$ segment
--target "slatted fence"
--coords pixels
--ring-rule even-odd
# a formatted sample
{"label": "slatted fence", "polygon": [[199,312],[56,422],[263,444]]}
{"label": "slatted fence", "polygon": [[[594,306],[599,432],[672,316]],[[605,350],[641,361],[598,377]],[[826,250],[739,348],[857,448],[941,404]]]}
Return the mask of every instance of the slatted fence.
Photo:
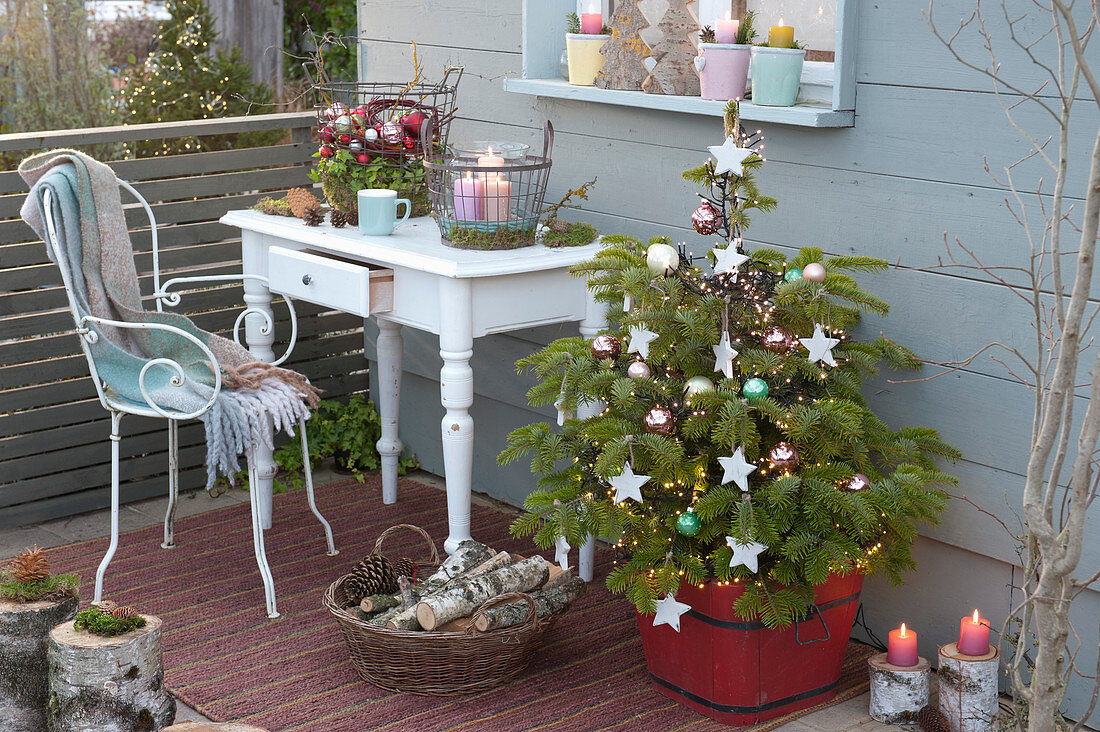
{"label": "slatted fence", "polygon": [[[45,246],[18,217],[27,189],[15,171],[0,172],[0,529],[99,508],[109,504],[109,421],[97,399],[78,343],[57,268],[47,259]],[[194,153],[110,163],[120,177],[133,183],[151,203],[160,227],[161,269],[165,276],[240,273],[239,232],[217,222],[227,210],[247,207],[268,193],[310,183],[306,171],[315,146],[310,141],[310,112],[198,121],[8,135],[0,135],[0,153],[16,159],[47,148],[116,145],[139,140],[232,134],[264,130],[286,130],[284,141],[267,147]],[[362,356],[362,320],[298,302],[299,340],[288,366],[304,372],[331,397],[367,389],[366,366]],[[126,502],[166,493],[167,438],[165,421],[129,416],[122,421],[122,498]],[[242,288],[236,284],[184,291],[178,311],[189,313],[202,328],[227,334],[242,306]],[[200,422],[181,423],[181,485],[184,490],[203,485],[205,446]],[[129,204],[127,210],[143,294],[152,297],[151,241],[144,212]],[[288,334],[286,312],[277,305],[277,339]]]}

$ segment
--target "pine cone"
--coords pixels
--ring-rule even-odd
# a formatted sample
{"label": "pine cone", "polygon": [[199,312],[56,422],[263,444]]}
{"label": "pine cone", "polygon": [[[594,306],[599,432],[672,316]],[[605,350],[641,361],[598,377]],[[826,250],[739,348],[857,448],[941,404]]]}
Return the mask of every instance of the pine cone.
{"label": "pine cone", "polygon": [[392,564],[384,556],[377,554],[372,554],[356,564],[344,582],[344,588],[349,600],[358,603],[365,597],[375,594],[393,594],[398,591],[397,578]]}
{"label": "pine cone", "polygon": [[359,222],[357,209],[353,209],[351,210],[345,210],[344,213],[345,223],[349,226],[354,227],[358,227]]}
{"label": "pine cone", "polygon": [[19,583],[32,583],[42,581],[50,575],[48,560],[41,549],[36,545],[32,548],[27,548],[14,559],[11,566],[13,578]]}
{"label": "pine cone", "polygon": [[109,600],[102,600],[96,607],[102,612],[106,614],[110,614],[119,606],[116,602]]}
{"label": "pine cone", "polygon": [[570,225],[569,222],[557,219],[549,226],[551,232],[558,233],[568,233]]}
{"label": "pine cone", "polygon": [[393,565],[395,575],[399,577],[406,577],[415,583],[418,579],[418,573],[419,569],[418,565],[408,558],[402,558]]}
{"label": "pine cone", "polygon": [[946,716],[936,707],[930,705],[926,705],[918,711],[917,720],[920,727],[924,732],[952,732]]}
{"label": "pine cone", "polygon": [[126,619],[137,616],[139,614],[137,610],[129,606],[120,606],[113,609],[110,613],[115,619]]}
{"label": "pine cone", "polygon": [[293,188],[287,192],[286,199],[294,216],[299,218],[303,218],[307,209],[319,206],[319,201],[310,191],[304,188]]}
{"label": "pine cone", "polygon": [[331,225],[336,228],[341,228],[345,226],[347,222],[346,214],[344,211],[337,209],[332,209],[329,216]]}
{"label": "pine cone", "polygon": [[306,225],[313,227],[317,226],[324,222],[325,218],[325,212],[318,206],[314,206],[306,209],[302,217]]}

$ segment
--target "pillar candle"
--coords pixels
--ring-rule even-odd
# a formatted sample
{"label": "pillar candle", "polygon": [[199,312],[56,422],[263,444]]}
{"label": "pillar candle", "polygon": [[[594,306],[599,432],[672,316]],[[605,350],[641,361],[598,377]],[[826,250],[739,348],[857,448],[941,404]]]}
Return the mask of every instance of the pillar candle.
{"label": "pillar candle", "polygon": [[467,172],[464,178],[457,178],[454,183],[454,199],[455,219],[461,221],[477,221],[481,219],[482,211],[482,200],[484,193],[484,181],[473,177],[472,172]]}
{"label": "pillar candle", "polygon": [[731,13],[727,12],[727,19],[718,19],[716,23],[715,36],[715,42],[722,44],[735,44],[739,26],[739,21],[731,19]]}
{"label": "pillar candle", "polygon": [[486,155],[479,156],[477,160],[478,166],[485,167],[499,167],[505,164],[504,158],[498,155],[494,155],[493,149],[489,146]]}
{"label": "pillar candle", "polygon": [[794,30],[793,26],[785,26],[781,17],[777,26],[772,26],[769,28],[768,47],[788,48],[792,46],[794,41]]}
{"label": "pillar candle", "polygon": [[917,647],[917,637],[916,633],[906,628],[906,624],[902,623],[900,629],[889,631],[888,648],[886,662],[892,665],[900,667],[915,667],[919,662]]}
{"label": "pillar candle", "polygon": [[600,34],[603,26],[602,14],[597,12],[589,12],[580,14],[580,32],[583,34]]}
{"label": "pillar candle", "polygon": [[482,220],[489,222],[509,221],[510,211],[511,182],[503,178],[498,173],[490,173],[483,182]]}
{"label": "pillar candle", "polygon": [[960,622],[960,631],[957,646],[958,652],[966,655],[977,656],[989,653],[989,621],[979,616],[979,612],[976,608],[972,616],[963,617]]}

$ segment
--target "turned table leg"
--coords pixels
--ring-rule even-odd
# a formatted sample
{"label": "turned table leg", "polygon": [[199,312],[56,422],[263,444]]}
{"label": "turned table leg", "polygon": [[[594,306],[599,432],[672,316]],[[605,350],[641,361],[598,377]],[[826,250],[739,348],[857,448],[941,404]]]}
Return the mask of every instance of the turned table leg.
{"label": "turned table leg", "polygon": [[[272,348],[275,339],[274,330],[267,323],[275,323],[271,306],[272,295],[266,283],[248,277],[244,281],[244,302],[250,311],[245,318],[245,332],[248,349],[259,361],[270,362],[276,357]],[[256,481],[248,489],[257,492],[259,515],[262,529],[270,529],[272,524],[272,501],[274,477],[277,471],[271,448],[261,444],[252,445]],[[244,230],[242,234],[242,263],[244,273],[263,275],[263,261],[267,254],[260,234]],[[261,312],[267,314],[269,320],[265,320]]]}
{"label": "turned table leg", "polygon": [[448,553],[453,553],[461,542],[470,538],[470,513],[472,484],[474,424],[469,409],[473,401],[473,372],[469,363],[473,352],[471,283],[468,279],[440,279],[440,354],[444,362],[440,375],[441,401],[445,411],[441,424],[448,511],[449,535],[443,546]]}
{"label": "turned table leg", "polygon": [[395,504],[397,499],[398,462],[403,445],[399,437],[399,408],[403,347],[401,327],[398,323],[379,317],[376,321],[380,332],[377,339],[378,401],[381,424],[381,435],[376,445],[381,457],[382,493],[384,504]]}
{"label": "turned table leg", "polygon": [[[579,329],[582,336],[586,341],[591,341],[606,324],[604,306],[597,302],[591,290],[586,290],[586,312],[584,320],[580,322]],[[579,549],[578,572],[580,578],[587,582],[593,581],[594,573],[594,559],[596,536],[589,535]],[[599,409],[598,405],[588,402],[584,402],[577,405],[577,418],[585,419],[598,413]]]}

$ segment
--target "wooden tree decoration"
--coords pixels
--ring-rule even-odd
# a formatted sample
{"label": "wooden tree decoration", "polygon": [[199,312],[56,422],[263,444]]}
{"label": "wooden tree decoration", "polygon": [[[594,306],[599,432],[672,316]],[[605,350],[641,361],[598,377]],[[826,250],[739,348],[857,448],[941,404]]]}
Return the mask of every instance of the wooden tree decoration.
{"label": "wooden tree decoration", "polygon": [[601,46],[600,52],[606,59],[594,82],[595,87],[606,89],[640,90],[644,81],[649,74],[644,62],[649,53],[649,48],[638,32],[650,26],[648,22],[638,6],[639,0],[618,0],[611,24],[611,38]]}
{"label": "wooden tree decoration", "polygon": [[668,8],[657,25],[662,34],[645,63],[651,71],[641,87],[646,93],[692,96],[700,96],[700,82],[694,67],[694,59],[698,53],[690,38],[698,29],[698,21],[687,7],[695,0],[669,0]]}

